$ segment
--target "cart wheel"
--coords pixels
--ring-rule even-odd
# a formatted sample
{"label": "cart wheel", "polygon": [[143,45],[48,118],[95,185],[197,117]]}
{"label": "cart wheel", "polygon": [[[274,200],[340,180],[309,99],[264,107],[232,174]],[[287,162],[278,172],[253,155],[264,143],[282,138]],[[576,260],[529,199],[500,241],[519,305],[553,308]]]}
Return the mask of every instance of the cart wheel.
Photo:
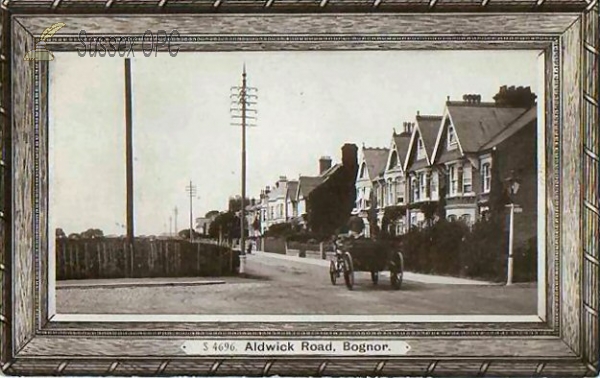
{"label": "cart wheel", "polygon": [[350,254],[351,253],[346,252],[343,257],[344,265],[344,277],[345,283],[348,289],[352,290],[354,283],[354,274],[352,258]]}
{"label": "cart wheel", "polygon": [[333,260],[331,261],[330,262],[330,272],[329,270],[330,275],[331,283],[336,286],[336,282],[338,274],[336,264]]}
{"label": "cart wheel", "polygon": [[390,277],[392,288],[396,290],[400,289],[403,281],[403,271],[404,267],[402,254],[399,251],[394,257],[394,261],[391,261],[390,272]]}
{"label": "cart wheel", "polygon": [[378,285],[379,273],[378,271],[371,271],[371,278],[374,285]]}

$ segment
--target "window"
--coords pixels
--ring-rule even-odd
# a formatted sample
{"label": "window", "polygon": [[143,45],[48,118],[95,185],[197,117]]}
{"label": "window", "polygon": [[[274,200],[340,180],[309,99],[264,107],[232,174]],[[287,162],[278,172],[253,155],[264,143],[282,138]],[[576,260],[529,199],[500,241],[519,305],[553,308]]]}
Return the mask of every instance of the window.
{"label": "window", "polygon": [[425,197],[428,199],[432,198],[431,197],[431,174],[432,173],[429,172],[425,173]]}
{"label": "window", "polygon": [[484,193],[488,193],[490,191],[491,187],[491,164],[488,162],[482,165],[481,175],[482,181],[482,189]]}
{"label": "window", "polygon": [[463,193],[471,193],[473,188],[472,187],[472,168],[470,164],[466,164],[464,167],[463,172]]}
{"label": "window", "polygon": [[438,188],[438,174],[435,172],[433,172],[431,176],[431,191],[432,197],[436,197]]}
{"label": "window", "polygon": [[463,189],[463,186],[464,172],[463,168],[460,164],[457,169],[457,194],[460,193],[462,193]]}
{"label": "window", "polygon": [[388,188],[388,196],[387,200],[388,206],[390,206],[394,205],[394,199],[393,201],[394,193],[394,185],[392,181],[390,180],[389,179],[387,184]]}
{"label": "window", "polygon": [[404,201],[404,186],[402,181],[398,179],[396,182],[396,203],[399,204],[403,203]]}
{"label": "window", "polygon": [[458,182],[458,177],[457,170],[455,165],[452,165],[448,167],[449,172],[450,184],[450,189],[449,194],[452,196],[457,194]]}
{"label": "window", "polygon": [[419,135],[417,142],[417,158],[418,160],[425,159],[426,157],[424,145],[423,141]]}
{"label": "window", "polygon": [[448,220],[452,222],[457,220],[457,216],[455,215],[449,215],[447,218]]}
{"label": "window", "polygon": [[395,151],[393,151],[390,159],[390,163],[388,167],[388,169],[392,169],[398,165],[398,159],[397,152]]}
{"label": "window", "polygon": [[419,184],[416,177],[413,177],[412,180],[413,197],[413,201],[418,201],[420,192],[419,191]]}
{"label": "window", "polygon": [[471,223],[471,215],[467,214],[465,214],[460,217],[460,219],[461,221],[468,225],[472,224]]}
{"label": "window", "polygon": [[364,162],[361,167],[360,176],[360,178],[365,178],[366,176],[366,165]]}
{"label": "window", "polygon": [[447,139],[448,143],[448,149],[450,150],[455,149],[458,143],[454,127],[451,125],[449,125],[448,128],[448,135]]}
{"label": "window", "polygon": [[426,177],[425,173],[422,172],[418,174],[418,176],[420,191],[421,196],[423,196],[424,197],[420,199],[424,199],[427,195],[426,188]]}

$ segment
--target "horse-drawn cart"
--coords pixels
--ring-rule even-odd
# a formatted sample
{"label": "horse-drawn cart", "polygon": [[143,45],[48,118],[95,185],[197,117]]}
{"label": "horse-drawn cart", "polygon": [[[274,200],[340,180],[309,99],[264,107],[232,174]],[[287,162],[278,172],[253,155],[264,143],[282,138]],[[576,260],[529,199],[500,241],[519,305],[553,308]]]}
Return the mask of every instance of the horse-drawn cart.
{"label": "horse-drawn cart", "polygon": [[336,284],[337,278],[343,275],[346,286],[351,290],[354,285],[354,272],[359,271],[366,271],[371,273],[371,277],[373,284],[377,284],[379,280],[379,272],[390,270],[390,282],[393,289],[400,289],[403,279],[404,262],[402,253],[393,249],[391,245],[383,242],[365,238],[359,238],[355,239],[347,237],[339,237],[334,244],[335,255],[330,264],[330,277],[332,284]]}

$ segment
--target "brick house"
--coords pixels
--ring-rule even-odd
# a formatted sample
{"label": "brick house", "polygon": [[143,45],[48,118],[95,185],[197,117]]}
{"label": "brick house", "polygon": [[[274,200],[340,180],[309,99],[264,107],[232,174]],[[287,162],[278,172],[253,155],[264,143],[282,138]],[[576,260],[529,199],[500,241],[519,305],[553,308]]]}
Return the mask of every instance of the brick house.
{"label": "brick house", "polygon": [[450,220],[461,220],[470,225],[489,211],[491,198],[501,198],[505,189],[504,181],[510,177],[518,176],[523,186],[523,191],[516,200],[524,203],[524,213],[521,219],[532,219],[529,228],[535,227],[537,186],[536,138],[537,134],[537,114],[535,104],[535,95],[527,88],[502,87],[494,102],[481,102],[481,95],[465,95],[462,101],[447,101],[438,132],[431,162],[440,173],[445,217]]}
{"label": "brick house", "polygon": [[518,245],[537,235],[537,192],[538,188],[537,149],[537,107],[532,107],[494,137],[481,148],[480,155],[480,185],[482,189],[478,197],[478,206],[480,215],[484,215],[494,207],[493,201],[502,201],[495,206],[501,205],[510,200],[505,197],[508,181],[512,179],[516,180],[519,185],[518,192],[509,198],[523,211],[514,216],[515,244]]}
{"label": "brick house", "polygon": [[378,209],[377,216],[377,225],[380,230],[385,229],[385,231],[391,234],[400,234],[406,231],[406,218],[405,209],[408,200],[406,190],[406,176],[404,168],[414,124],[409,122],[404,122],[402,131],[398,133],[394,130],[391,140],[388,156],[385,165],[383,174],[378,177],[374,186],[376,204]]}
{"label": "brick house", "polygon": [[287,183],[286,198],[286,221],[288,222],[298,217],[298,199],[297,195],[298,181],[291,180]]}
{"label": "brick house", "polygon": [[415,126],[413,127],[404,168],[406,175],[406,190],[408,193],[408,204],[407,209],[408,225],[421,227],[426,223],[427,219],[431,219],[432,210],[436,207],[439,199],[439,173],[432,163],[432,155],[435,147],[436,139],[439,130],[442,117],[434,115],[421,115],[417,112]]}
{"label": "brick house", "polygon": [[360,153],[358,174],[355,181],[356,193],[355,209],[363,220],[365,224],[365,236],[369,237],[373,231],[372,228],[377,219],[373,219],[378,212],[377,194],[374,192],[383,186],[379,182],[383,177],[389,153],[389,148],[369,148],[362,146]]}
{"label": "brick house", "polygon": [[[358,149],[356,145],[347,143],[342,146],[342,158],[340,164],[336,164],[321,174],[318,180],[314,180],[310,183],[317,185],[305,198],[306,218],[308,227],[311,231],[323,234],[332,234],[345,226],[355,203],[356,193],[355,182],[358,169],[357,154]],[[301,177],[298,187],[299,192],[303,190],[303,182]]]}

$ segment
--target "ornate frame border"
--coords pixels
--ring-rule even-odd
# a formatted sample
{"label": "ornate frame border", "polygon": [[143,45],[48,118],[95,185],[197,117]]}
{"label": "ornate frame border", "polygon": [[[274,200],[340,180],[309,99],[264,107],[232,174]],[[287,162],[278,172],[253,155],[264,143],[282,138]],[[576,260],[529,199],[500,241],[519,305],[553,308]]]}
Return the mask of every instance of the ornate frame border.
{"label": "ornate frame border", "polygon": [[[386,0],[364,1],[333,0],[151,1],[75,0],[3,1],[0,5],[2,16],[0,62],[2,71],[0,113],[2,140],[2,205],[0,217],[2,299],[0,309],[0,357],[3,373],[21,375],[63,375],[94,374],[125,375],[461,375],[597,375],[599,371],[598,294],[600,221],[599,177],[599,24],[597,0],[576,1],[552,0]],[[32,48],[40,31],[58,21],[68,24],[47,44],[52,51],[75,50],[77,32],[85,27],[89,34],[141,35],[150,25],[176,29],[182,34],[181,45],[184,51],[361,49],[537,49],[546,51],[546,178],[547,322],[523,323],[307,323],[260,323],[54,322],[48,308],[47,205],[47,63],[23,61],[24,54]],[[413,351],[408,356],[389,358],[295,358],[189,357],[178,350],[187,338],[226,337],[391,337],[408,339]]]}

